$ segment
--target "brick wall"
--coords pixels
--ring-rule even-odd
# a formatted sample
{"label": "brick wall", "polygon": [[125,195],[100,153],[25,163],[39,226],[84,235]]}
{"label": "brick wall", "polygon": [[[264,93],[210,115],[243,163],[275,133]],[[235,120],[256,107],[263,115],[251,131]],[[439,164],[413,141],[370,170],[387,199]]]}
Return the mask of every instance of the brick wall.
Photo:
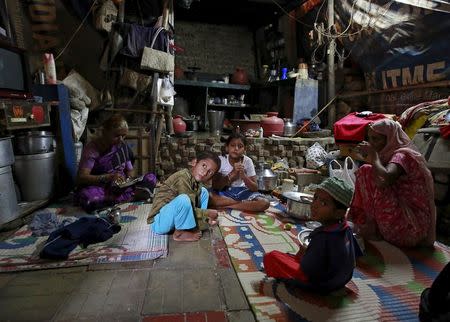
{"label": "brick wall", "polygon": [[253,43],[253,33],[245,26],[239,26],[221,25],[205,24],[182,21],[177,21],[175,28],[175,44],[185,49],[185,51],[176,55],[175,59],[176,65],[185,70],[189,67],[195,66],[201,68],[200,73],[227,74],[233,73],[237,66],[244,67],[252,80],[254,77],[255,61]]}
{"label": "brick wall", "polygon": [[[248,138],[248,143],[246,149],[246,155],[250,157],[254,163],[261,161],[264,162],[274,163],[278,161],[282,158],[288,161],[289,167],[303,167],[305,162],[305,153],[308,147],[318,141],[326,150],[335,149],[334,140],[331,136],[326,138],[303,139],[299,140],[266,138],[262,139],[256,138]],[[207,150],[219,153],[224,152],[224,144],[219,142],[218,138],[214,137],[203,139],[193,137],[189,138],[184,138],[166,137],[161,139],[160,154],[158,160],[160,160],[157,170],[157,174],[160,179],[165,178],[176,171],[187,167],[190,160],[194,158],[197,152]],[[279,180],[288,177],[287,171],[279,171]]]}

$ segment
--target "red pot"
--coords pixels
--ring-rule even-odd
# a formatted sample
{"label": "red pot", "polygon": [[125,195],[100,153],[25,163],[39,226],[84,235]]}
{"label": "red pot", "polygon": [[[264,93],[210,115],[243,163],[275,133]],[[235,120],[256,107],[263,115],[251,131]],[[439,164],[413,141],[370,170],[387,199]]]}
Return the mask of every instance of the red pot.
{"label": "red pot", "polygon": [[264,133],[263,133],[265,137],[271,136],[272,134],[282,136],[284,131],[284,122],[281,118],[277,117],[278,113],[279,112],[267,112],[267,117],[263,118],[261,121],[261,125],[263,129]]}
{"label": "red pot", "polygon": [[174,73],[174,78],[177,79],[183,79],[184,77],[184,72],[182,68],[177,66],[176,68],[175,66]]}
{"label": "red pot", "polygon": [[245,85],[249,83],[248,75],[244,68],[240,67],[236,67],[235,71],[232,76],[231,81],[231,83],[236,84]]}
{"label": "red pot", "polygon": [[177,115],[173,117],[172,124],[173,122],[174,133],[177,134],[184,133],[186,130],[186,124],[181,115]]}

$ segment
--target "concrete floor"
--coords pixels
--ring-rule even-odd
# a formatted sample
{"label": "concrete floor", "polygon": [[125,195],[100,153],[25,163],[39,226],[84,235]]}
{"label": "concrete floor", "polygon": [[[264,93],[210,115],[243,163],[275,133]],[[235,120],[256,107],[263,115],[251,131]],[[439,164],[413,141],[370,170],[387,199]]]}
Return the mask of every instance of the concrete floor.
{"label": "concrete floor", "polygon": [[0,321],[177,321],[255,321],[247,300],[229,259],[225,244],[218,228],[217,226],[204,234],[199,242],[175,242],[170,237],[168,258],[129,263],[99,264],[69,268],[12,273],[0,273]]}

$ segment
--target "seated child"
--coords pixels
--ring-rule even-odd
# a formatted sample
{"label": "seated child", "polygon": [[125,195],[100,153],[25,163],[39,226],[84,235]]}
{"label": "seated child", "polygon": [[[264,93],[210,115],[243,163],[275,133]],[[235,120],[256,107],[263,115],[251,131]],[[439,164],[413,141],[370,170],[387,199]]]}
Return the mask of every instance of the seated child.
{"label": "seated child", "polygon": [[279,279],[294,280],[296,285],[305,289],[325,294],[343,287],[351,279],[355,265],[355,247],[358,247],[354,239],[352,231],[345,218],[346,212],[352,198],[353,191],[351,187],[343,181],[332,176],[321,183],[315,193],[311,208],[312,219],[323,224],[309,234],[310,242],[305,251],[301,249],[296,255],[273,251],[265,255],[263,261],[267,276]]}
{"label": "seated child", "polygon": [[173,174],[163,183],[158,187],[153,202],[152,209],[147,220],[151,225],[151,229],[158,234],[166,234],[175,229],[173,235],[173,239],[177,241],[196,241],[200,239],[202,230],[206,229],[208,224],[212,225],[216,224],[218,215],[217,210],[207,209],[209,196],[208,190],[200,185],[209,181],[218,170],[220,166],[220,159],[216,153],[205,151],[198,154],[196,158],[192,161],[192,168],[181,170]]}
{"label": "seated child", "polygon": [[215,208],[229,208],[238,210],[259,212],[266,210],[269,206],[269,201],[265,199],[262,194],[258,192],[258,188],[255,169],[253,162],[249,157],[245,155],[246,137],[239,133],[233,133],[228,138],[226,142],[225,147],[227,154],[226,156],[220,156],[221,162],[221,166],[219,171],[213,178],[212,188],[215,190],[211,192],[211,206]]}

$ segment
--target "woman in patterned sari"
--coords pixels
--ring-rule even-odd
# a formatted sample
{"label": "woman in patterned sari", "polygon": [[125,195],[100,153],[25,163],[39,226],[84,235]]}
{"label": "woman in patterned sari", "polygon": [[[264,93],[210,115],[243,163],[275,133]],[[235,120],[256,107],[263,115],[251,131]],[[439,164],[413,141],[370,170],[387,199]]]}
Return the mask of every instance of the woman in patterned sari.
{"label": "woman in patterned sari", "polygon": [[434,188],[432,176],[426,165],[426,161],[416,148],[398,123],[389,119],[383,119],[370,124],[367,132],[368,142],[363,142],[358,145],[359,152],[365,159],[367,163],[358,169],[356,176],[355,191],[348,215],[353,222],[358,233],[368,239],[380,237],[393,244],[402,247],[408,247],[420,245],[432,245],[435,240],[436,212],[434,201]]}
{"label": "woman in patterned sari", "polygon": [[84,147],[79,166],[77,180],[76,202],[84,209],[89,212],[119,203],[133,201],[150,199],[156,182],[156,178],[154,174],[149,173],[144,176],[141,181],[133,185],[121,189],[117,185],[126,181],[133,177],[133,166],[134,158],[131,148],[123,141],[128,132],[128,125],[124,117],[119,114],[114,114],[103,123],[101,135],[91,141]]}

